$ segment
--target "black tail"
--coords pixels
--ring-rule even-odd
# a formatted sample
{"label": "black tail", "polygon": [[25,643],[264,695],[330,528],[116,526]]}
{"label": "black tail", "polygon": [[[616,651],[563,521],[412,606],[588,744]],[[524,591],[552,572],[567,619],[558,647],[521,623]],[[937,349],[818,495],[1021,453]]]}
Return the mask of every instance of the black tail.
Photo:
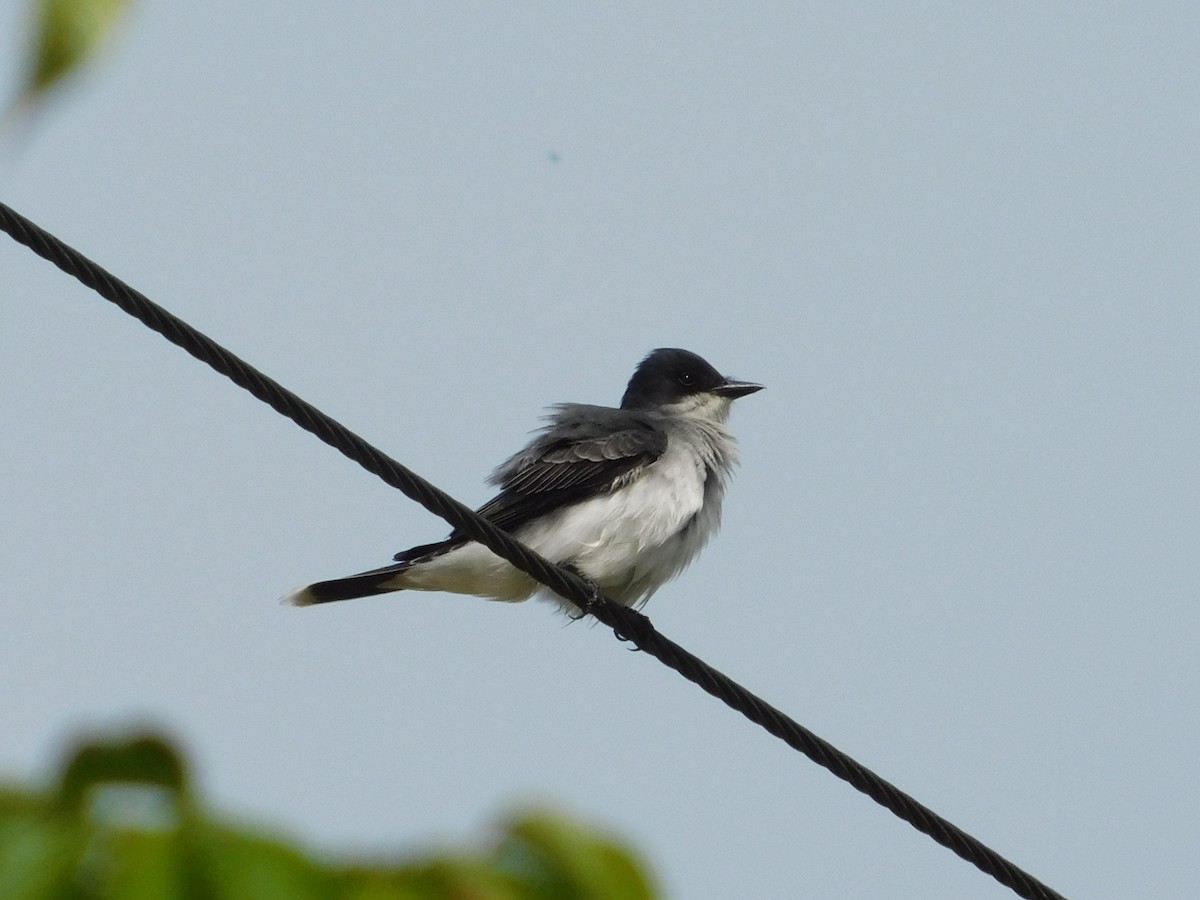
{"label": "black tail", "polygon": [[382,594],[404,589],[393,584],[395,577],[410,567],[410,563],[402,563],[342,578],[319,582],[303,588],[284,598],[286,604],[297,606],[307,606]]}
{"label": "black tail", "polygon": [[341,578],[316,583],[296,591],[282,599],[285,604],[297,606],[306,606],[381,594],[402,590],[403,586],[395,586],[394,578],[415,565],[429,560],[460,546],[467,541],[463,536],[452,537],[444,541],[418,546],[396,554],[396,564]]}

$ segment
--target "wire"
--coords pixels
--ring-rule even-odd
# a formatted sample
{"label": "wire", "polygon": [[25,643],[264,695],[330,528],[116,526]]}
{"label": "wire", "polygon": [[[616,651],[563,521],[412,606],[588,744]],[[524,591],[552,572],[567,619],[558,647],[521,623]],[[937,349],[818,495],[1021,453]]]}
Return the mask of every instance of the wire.
{"label": "wire", "polygon": [[460,502],[378,450],[334,420],[15,211],[0,202],[0,229],[217,371],[393,487],[613,629],[616,635],[657,659],[918,829],[1028,900],[1062,900],[1062,896],[982,843],[658,632],[644,615],[593,593],[593,588],[575,573],[551,563],[494,526]]}

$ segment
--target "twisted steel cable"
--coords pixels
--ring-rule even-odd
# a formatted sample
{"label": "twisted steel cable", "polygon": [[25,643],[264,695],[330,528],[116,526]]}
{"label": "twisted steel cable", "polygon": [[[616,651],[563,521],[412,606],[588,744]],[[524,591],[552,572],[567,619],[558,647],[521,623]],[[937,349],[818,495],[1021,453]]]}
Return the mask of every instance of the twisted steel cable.
{"label": "twisted steel cable", "polygon": [[593,587],[575,573],[552,563],[495,527],[460,502],[371,445],[357,435],[15,211],[0,202],[0,229],[247,391],[433,513],[613,629],[616,635],[657,659],[921,831],[1028,900],[1063,900],[1063,896],[979,841],[657,631],[646,616],[596,594]]}

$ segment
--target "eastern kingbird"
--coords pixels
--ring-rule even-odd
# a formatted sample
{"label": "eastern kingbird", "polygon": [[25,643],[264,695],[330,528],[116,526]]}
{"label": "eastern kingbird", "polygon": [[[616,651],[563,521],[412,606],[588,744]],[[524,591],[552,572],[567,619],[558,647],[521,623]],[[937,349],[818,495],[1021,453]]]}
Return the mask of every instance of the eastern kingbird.
{"label": "eastern kingbird", "polygon": [[[501,492],[477,511],[485,518],[549,560],[573,569],[615,601],[626,606],[640,605],[663,584],[684,569],[718,529],[725,482],[736,460],[736,442],[725,426],[732,400],[761,390],[763,385],[726,378],[699,356],[682,349],[656,349],[646,356],[630,379],[619,409],[571,403],[553,406],[546,425],[531,443],[496,469],[490,480]],[[536,591],[575,612],[577,607],[456,530],[444,541],[418,546],[395,555],[395,564],[351,576],[312,584],[285,598],[288,603],[304,606],[408,589],[453,592],[509,601],[524,601]]]}

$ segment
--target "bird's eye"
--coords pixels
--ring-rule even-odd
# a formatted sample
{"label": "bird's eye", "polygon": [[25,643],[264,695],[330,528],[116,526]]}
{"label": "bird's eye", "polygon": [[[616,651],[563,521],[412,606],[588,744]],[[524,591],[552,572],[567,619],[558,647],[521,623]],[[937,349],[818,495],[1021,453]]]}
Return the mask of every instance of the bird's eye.
{"label": "bird's eye", "polygon": [[696,381],[695,376],[689,372],[683,372],[677,377],[680,384],[686,387],[690,387],[694,385]]}

